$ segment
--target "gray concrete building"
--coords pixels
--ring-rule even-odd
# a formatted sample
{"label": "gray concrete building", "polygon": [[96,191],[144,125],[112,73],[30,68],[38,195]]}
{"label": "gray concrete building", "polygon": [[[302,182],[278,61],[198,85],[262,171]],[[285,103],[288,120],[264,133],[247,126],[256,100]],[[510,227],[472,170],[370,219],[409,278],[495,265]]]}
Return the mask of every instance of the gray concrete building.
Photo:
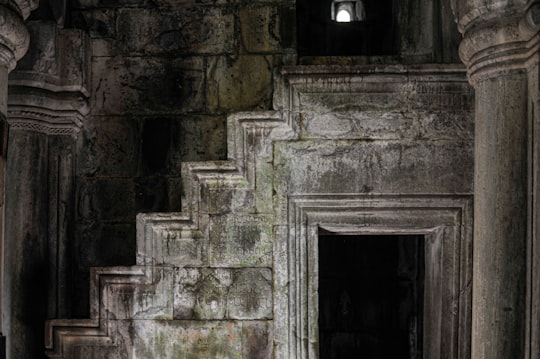
{"label": "gray concrete building", "polygon": [[0,359],[325,359],[374,358],[431,359],[540,359],[540,247],[537,230],[540,218],[540,1],[513,0],[0,0],[0,313]]}

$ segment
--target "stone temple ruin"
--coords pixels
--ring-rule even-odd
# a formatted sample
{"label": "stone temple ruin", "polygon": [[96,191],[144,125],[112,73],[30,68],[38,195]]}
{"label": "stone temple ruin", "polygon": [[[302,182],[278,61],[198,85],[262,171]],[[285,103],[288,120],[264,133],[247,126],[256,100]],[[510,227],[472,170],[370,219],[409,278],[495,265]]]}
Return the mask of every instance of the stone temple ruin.
{"label": "stone temple ruin", "polygon": [[2,285],[0,358],[125,359],[345,359],[349,358],[468,359],[540,358],[537,223],[538,185],[539,5],[536,1],[473,1],[265,0],[258,1],[102,0],[11,0],[0,5],[0,110],[2,121]]}
{"label": "stone temple ruin", "polygon": [[[91,321],[49,320],[46,334],[51,358],[80,357],[121,357],[124,352],[138,358],[173,358],[181,351],[186,357],[271,358],[273,354],[281,358],[314,358],[318,352],[318,259],[322,255],[316,246],[322,232],[336,236],[363,235],[422,235],[425,247],[425,297],[423,305],[423,354],[435,357],[446,351],[456,358],[465,356],[469,347],[472,207],[471,187],[473,170],[467,165],[472,159],[472,94],[461,69],[395,67],[391,70],[376,70],[356,75],[283,69],[282,86],[276,95],[274,112],[244,112],[228,117],[228,161],[184,163],[182,173],[184,193],[182,212],[138,215],[137,266],[94,269],[92,273]],[[379,351],[386,338],[366,331],[381,343],[373,344]],[[362,349],[351,341],[351,354]]]}

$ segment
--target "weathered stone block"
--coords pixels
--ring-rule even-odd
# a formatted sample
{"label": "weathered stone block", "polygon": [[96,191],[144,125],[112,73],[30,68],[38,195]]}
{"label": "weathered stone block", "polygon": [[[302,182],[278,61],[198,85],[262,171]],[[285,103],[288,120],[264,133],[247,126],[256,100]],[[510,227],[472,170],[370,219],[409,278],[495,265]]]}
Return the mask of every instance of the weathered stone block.
{"label": "weathered stone block", "polygon": [[[355,141],[301,141],[282,146],[276,146],[275,161],[280,167],[275,180],[277,193],[450,193],[460,193],[472,190],[472,169],[469,165],[473,158],[473,147],[471,141],[462,142],[452,141],[419,141],[414,143],[389,141]],[[281,177],[281,166],[286,169],[285,177]]]}
{"label": "weathered stone block", "polygon": [[[367,82],[353,84],[354,91],[319,92],[315,89],[322,84],[317,78],[307,82],[308,91],[300,93],[298,97],[298,112],[296,120],[301,131],[301,136],[306,138],[330,136],[334,138],[421,139],[471,139],[474,127],[472,108],[474,97],[469,86],[465,83],[417,81],[408,81],[402,84],[390,82],[385,83]],[[337,83],[333,85],[338,88],[343,85]]]}
{"label": "weathered stone block", "polygon": [[209,240],[209,261],[212,266],[240,266],[244,267],[251,266],[271,266],[272,256],[272,227],[266,216],[244,215],[240,215],[213,216],[210,217]]}
{"label": "weathered stone block", "polygon": [[169,53],[184,54],[188,53],[205,54],[232,53],[236,47],[234,33],[234,16],[224,8],[206,7],[199,6],[195,7],[183,7],[179,9],[118,9],[118,28],[119,40],[125,53],[151,55]]}
{"label": "weathered stone block", "polygon": [[207,110],[213,113],[220,113],[234,111],[253,109],[266,109],[270,108],[272,92],[272,67],[271,58],[266,56],[240,56],[235,58],[225,57],[222,56],[210,59],[207,71]]}
{"label": "weathered stone block", "polygon": [[407,4],[402,2],[398,3],[397,13],[399,13],[398,24],[407,24],[406,29],[401,30],[398,35],[400,38],[400,53],[403,55],[413,54],[414,55],[428,55],[434,52],[434,37],[431,32],[424,30],[434,26],[433,8],[432,4],[421,1],[412,1]]}
{"label": "weathered stone block", "polygon": [[461,111],[449,112],[417,111],[413,112],[393,111],[366,111],[350,110],[338,110],[320,113],[306,111],[299,114],[298,120],[303,127],[302,136],[306,138],[327,136],[331,134],[334,138],[366,138],[389,139],[461,139],[468,140],[472,139],[472,129],[474,125],[473,117],[469,112]]}
{"label": "weathered stone block", "polygon": [[207,244],[203,237],[202,233],[198,231],[162,228],[154,229],[152,244],[155,248],[153,255],[152,261],[159,265],[192,266],[200,266],[203,261],[203,251]]}
{"label": "weathered stone block", "polygon": [[157,212],[168,211],[168,194],[166,178],[162,176],[149,176],[147,177],[138,177],[134,179],[135,187],[135,205],[138,212]]}
{"label": "weathered stone block", "polygon": [[203,358],[216,359],[272,359],[272,323],[267,321],[183,321],[139,320],[130,321],[120,320],[115,322],[111,329],[115,338],[113,346],[99,348],[91,345],[80,345],[75,353],[89,356],[74,356],[78,358],[149,358],[172,359],[199,359]]}
{"label": "weathered stone block", "polygon": [[472,88],[468,84],[447,82],[448,83],[438,83],[425,81],[404,85],[404,92],[407,96],[408,104],[412,110],[442,111],[451,113],[457,111],[472,112],[474,107],[474,93]]}
{"label": "weathered stone block", "polygon": [[[232,199],[235,192],[239,193],[232,188],[228,188],[227,184],[224,180],[222,184],[208,184],[206,183],[202,185],[201,192],[201,199],[203,212],[210,214],[222,215],[231,212],[232,203]],[[241,192],[245,194],[245,191]]]}
{"label": "weathered stone block", "polygon": [[174,314],[174,319],[216,319],[220,320],[226,318],[226,296],[228,288],[231,284],[233,279],[231,270],[223,269],[199,268],[175,268]]}
{"label": "weathered stone block", "polygon": [[137,120],[133,118],[127,117],[107,116],[109,117],[91,116],[85,120],[85,126],[83,127],[82,142],[78,173],[84,176],[120,176],[124,177],[133,176],[137,173],[140,155],[140,145],[139,124]]}
{"label": "weathered stone block", "polygon": [[213,358],[242,359],[243,337],[241,323],[228,321],[169,321],[135,320],[133,321],[122,321],[119,325],[119,341],[125,345],[125,352],[133,354],[130,358],[188,359]]}
{"label": "weathered stone block", "polygon": [[125,354],[123,352],[122,348],[108,346],[90,345],[81,345],[74,348],[72,357],[79,359],[91,359],[114,358],[125,358]]}
{"label": "weathered stone block", "polygon": [[250,212],[253,207],[253,192],[244,181],[240,183],[224,179],[222,180],[208,181],[203,184],[201,190],[201,212],[216,215],[220,215],[232,212]]}
{"label": "weathered stone block", "polygon": [[273,326],[272,322],[266,321],[244,321],[242,324],[242,330],[244,339],[243,344],[243,354],[242,358],[247,359],[273,359],[273,348],[274,344],[273,339],[274,338],[273,331]]}
{"label": "weathered stone block", "polygon": [[[78,259],[77,265],[77,269],[82,272],[88,272],[91,267],[102,266],[125,265],[131,265],[135,264],[135,229],[133,225],[129,223],[100,224],[80,225],[78,233],[74,245],[74,250]],[[75,282],[84,281],[87,283],[88,277],[78,273]]]}
{"label": "weathered stone block", "polygon": [[[128,178],[99,178],[97,179],[81,179],[79,182],[78,204],[79,202],[79,218],[83,221],[90,221],[97,219],[112,221],[129,221],[136,215],[134,185],[132,180]],[[110,203],[117,203],[111,207]]]}
{"label": "weathered stone block", "polygon": [[274,54],[286,52],[292,53],[296,53],[296,35],[295,26],[296,20],[295,3],[287,4],[283,2],[266,0],[255,3],[248,3],[240,9],[239,16],[240,24],[242,32],[242,40],[243,48],[249,53],[270,53]]}
{"label": "weathered stone block", "polygon": [[174,319],[183,319],[215,320],[232,319],[244,319],[248,320],[272,318],[272,277],[271,270],[267,268],[228,269],[222,268],[176,268],[174,286]]}
{"label": "weathered stone block", "polygon": [[147,284],[136,283],[110,284],[106,285],[102,288],[101,305],[102,310],[100,313],[103,319],[115,320],[122,319],[163,319],[173,320],[173,269],[165,267],[154,267],[153,272],[153,278],[151,282]]}
{"label": "weathered stone block", "polygon": [[[176,173],[180,173],[182,161],[218,160],[217,159],[226,159],[226,121],[224,116],[184,116],[181,121],[179,131],[176,135],[175,140],[176,149],[171,160],[171,167]],[[197,141],[192,140],[197,138]]]}
{"label": "weathered stone block", "polygon": [[242,31],[242,36],[243,44],[247,52],[259,53],[268,52],[278,52],[280,47],[280,24],[281,26],[278,10],[276,7],[250,4],[240,10],[240,24]]}
{"label": "weathered stone block", "polygon": [[115,39],[107,38],[92,38],[91,41],[92,52],[94,57],[109,57],[116,56],[118,53],[117,44]]}
{"label": "weathered stone block", "polygon": [[227,314],[230,319],[271,319],[273,310],[272,293],[272,273],[270,269],[266,268],[249,268],[247,269],[238,269],[233,271],[233,282],[228,291],[227,298]]}
{"label": "weathered stone block", "polygon": [[110,7],[114,8],[121,7],[139,6],[143,7],[147,5],[148,0],[73,0],[73,8],[85,8],[106,7]]}
{"label": "weathered stone block", "polygon": [[208,5],[216,4],[216,5],[220,4],[224,4],[239,3],[241,0],[153,0],[153,2],[161,6],[166,7],[171,7],[187,5],[201,4]]}
{"label": "weathered stone block", "polygon": [[92,58],[92,76],[91,113],[95,115],[112,114],[125,115],[126,109],[126,99],[130,99],[135,95],[135,91],[128,86],[126,81],[127,75],[127,70],[124,66],[124,60],[118,57],[107,57],[103,58],[97,57]]}
{"label": "weathered stone block", "polygon": [[94,106],[93,113],[97,115],[106,114],[124,114],[128,113],[139,114],[165,113],[165,114],[202,111],[204,107],[204,79],[203,62],[201,58],[194,57],[185,59],[148,58],[136,57],[108,57],[104,58],[93,58],[93,92]]}
{"label": "weathered stone block", "polygon": [[77,11],[73,11],[72,16],[73,20],[73,24],[79,28],[87,29],[92,38],[115,38],[116,34],[115,23],[116,25],[115,9],[99,8],[97,9],[92,9]]}

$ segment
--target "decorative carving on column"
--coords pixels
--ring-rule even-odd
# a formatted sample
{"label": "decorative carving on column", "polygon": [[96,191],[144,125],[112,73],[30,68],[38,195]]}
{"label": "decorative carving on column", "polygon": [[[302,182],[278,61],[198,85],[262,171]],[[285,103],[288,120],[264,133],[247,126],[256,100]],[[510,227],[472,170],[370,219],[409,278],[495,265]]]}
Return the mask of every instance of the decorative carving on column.
{"label": "decorative carving on column", "polygon": [[17,70],[10,75],[9,86],[9,120],[11,129],[23,129],[50,134],[76,134],[82,124],[82,120],[88,112],[90,53],[89,40],[83,31],[75,29],[59,29],[55,23],[37,21],[28,23],[34,44],[29,50],[27,56],[21,60]]}
{"label": "decorative carving on column", "polygon": [[5,249],[6,277],[10,279],[6,286],[6,309],[10,317],[9,323],[12,335],[8,333],[8,357],[13,358],[35,358],[43,355],[43,323],[46,319],[70,316],[69,295],[69,246],[75,209],[74,180],[75,149],[77,136],[88,111],[90,56],[89,39],[83,31],[75,29],[61,29],[53,21],[32,21],[27,24],[32,40],[29,50],[10,76],[8,103],[9,141],[7,157],[6,194],[6,244]]}

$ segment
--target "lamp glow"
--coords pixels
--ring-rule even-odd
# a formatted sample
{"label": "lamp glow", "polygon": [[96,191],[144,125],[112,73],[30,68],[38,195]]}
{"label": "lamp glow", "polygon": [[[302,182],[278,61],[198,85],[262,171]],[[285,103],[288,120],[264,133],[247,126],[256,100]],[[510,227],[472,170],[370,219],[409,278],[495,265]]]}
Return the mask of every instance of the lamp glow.
{"label": "lamp glow", "polygon": [[336,17],[336,21],[339,22],[351,22],[351,15],[347,10],[343,9],[339,11]]}

